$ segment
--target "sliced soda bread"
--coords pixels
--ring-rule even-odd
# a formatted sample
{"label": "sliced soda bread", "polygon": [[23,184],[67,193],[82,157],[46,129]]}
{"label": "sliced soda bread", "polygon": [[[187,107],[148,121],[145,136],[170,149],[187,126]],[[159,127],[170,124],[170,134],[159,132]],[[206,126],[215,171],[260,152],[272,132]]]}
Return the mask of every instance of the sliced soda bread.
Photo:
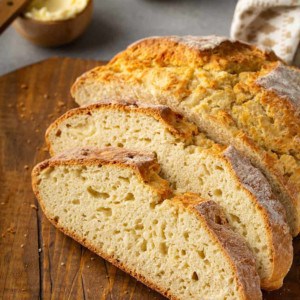
{"label": "sliced soda bread", "polygon": [[72,94],[80,105],[102,100],[119,98],[168,105],[174,110],[186,116],[196,123],[198,127],[207,132],[211,138],[220,143],[231,144],[242,153],[250,158],[252,163],[261,169],[271,184],[276,197],[289,208],[287,217],[294,236],[298,235],[300,228],[300,104],[300,73],[299,69],[289,67],[280,62],[274,54],[265,52],[253,46],[219,37],[153,37],[136,42],[114,58],[108,65],[95,68],[78,79],[72,89]]}
{"label": "sliced soda bread", "polygon": [[158,174],[159,166],[151,153],[109,148],[101,150],[86,148],[67,152],[43,162],[34,168],[32,175],[33,189],[46,216],[56,227],[80,243],[152,288],[171,299],[186,300],[186,299],[229,300],[245,299],[252,300],[261,299],[261,293],[253,255],[241,238],[231,230],[219,206],[211,200],[204,200],[194,194],[185,194],[170,198],[171,192],[166,181],[160,178]]}
{"label": "sliced soda bread", "polygon": [[233,229],[244,237],[255,255],[258,272],[261,278],[261,284],[264,289],[272,290],[280,287],[284,278],[290,267],[292,260],[292,251],[291,236],[286,222],[284,209],[278,200],[273,197],[269,184],[259,170],[254,167],[232,147],[226,147],[218,145],[198,132],[197,127],[165,106],[121,102],[111,103],[107,102],[94,104],[84,107],[71,110],[54,122],[47,130],[46,139],[51,155],[56,154],[72,148],[87,146],[93,146],[101,148],[109,146],[122,147],[137,150],[154,151],[161,166],[161,176],[169,181],[176,192],[196,192],[205,198],[214,200],[223,207],[227,218]]}

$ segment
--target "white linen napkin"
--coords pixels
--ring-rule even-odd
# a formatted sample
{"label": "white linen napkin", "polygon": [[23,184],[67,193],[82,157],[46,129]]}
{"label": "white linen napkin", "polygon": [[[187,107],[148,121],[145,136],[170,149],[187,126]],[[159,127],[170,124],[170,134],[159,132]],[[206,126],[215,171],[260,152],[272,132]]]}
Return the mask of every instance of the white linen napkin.
{"label": "white linen napkin", "polygon": [[231,28],[231,38],[240,40],[270,48],[283,60],[288,63],[292,63],[294,57],[300,41],[300,0],[239,0],[236,7]]}

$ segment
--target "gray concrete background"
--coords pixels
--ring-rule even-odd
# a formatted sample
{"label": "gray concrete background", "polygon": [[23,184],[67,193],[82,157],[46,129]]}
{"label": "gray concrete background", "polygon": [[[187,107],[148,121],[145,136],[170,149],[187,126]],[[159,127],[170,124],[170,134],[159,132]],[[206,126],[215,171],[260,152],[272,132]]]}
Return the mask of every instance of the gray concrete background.
{"label": "gray concrete background", "polygon": [[115,54],[124,48],[130,43],[143,37],[154,35],[167,35],[174,34],[183,35],[187,34],[198,35],[207,35],[211,34],[224,35],[229,35],[231,21],[237,0],[94,0],[94,13],[92,21],[89,28],[81,38],[69,45],[54,49],[41,48],[33,45],[19,36],[10,26],[0,37],[0,75],[21,67],[52,56],[66,56],[88,58],[102,60],[108,60]]}

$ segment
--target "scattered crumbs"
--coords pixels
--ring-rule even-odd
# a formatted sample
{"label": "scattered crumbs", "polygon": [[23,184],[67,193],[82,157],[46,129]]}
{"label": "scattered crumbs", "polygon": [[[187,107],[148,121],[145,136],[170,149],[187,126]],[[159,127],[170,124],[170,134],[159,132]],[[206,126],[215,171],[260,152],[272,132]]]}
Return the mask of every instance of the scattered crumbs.
{"label": "scattered crumbs", "polygon": [[39,247],[38,252],[41,253],[42,251],[41,247],[40,249]]}
{"label": "scattered crumbs", "polygon": [[88,266],[87,264],[87,268],[90,268],[89,264]]}
{"label": "scattered crumbs", "polygon": [[48,114],[48,118],[52,118],[53,116],[53,114]]}
{"label": "scattered crumbs", "polygon": [[33,204],[32,204],[29,206],[33,209],[38,210],[37,206]]}
{"label": "scattered crumbs", "polygon": [[110,278],[107,274],[106,277],[106,278]]}
{"label": "scattered crumbs", "polygon": [[25,264],[25,268],[29,267],[28,266],[28,264]]}
{"label": "scattered crumbs", "polygon": [[21,86],[21,89],[28,89],[28,86],[25,84],[21,84],[20,88]]}
{"label": "scattered crumbs", "polygon": [[35,130],[36,133],[40,132],[40,130],[41,129],[37,128]]}
{"label": "scattered crumbs", "polygon": [[5,205],[5,202],[1,202],[1,205]]}
{"label": "scattered crumbs", "polygon": [[65,103],[62,101],[58,101],[58,106],[61,107],[65,106]]}
{"label": "scattered crumbs", "polygon": [[27,234],[24,234],[24,237],[27,237]]}
{"label": "scattered crumbs", "polygon": [[7,230],[8,233],[15,234],[16,232],[15,228],[13,227],[9,227]]}
{"label": "scattered crumbs", "polygon": [[27,170],[29,169],[29,166],[28,165],[24,165],[24,169]]}
{"label": "scattered crumbs", "polygon": [[96,259],[93,257],[91,257],[90,260],[93,261]]}
{"label": "scattered crumbs", "polygon": [[48,148],[46,146],[41,149],[43,152],[48,152]]}
{"label": "scattered crumbs", "polygon": [[44,99],[48,99],[49,97],[49,95],[47,94],[45,94],[43,95]]}
{"label": "scattered crumbs", "polygon": [[7,106],[9,108],[11,108],[13,106],[10,102]]}
{"label": "scattered crumbs", "polygon": [[5,233],[4,231],[1,235],[2,239],[3,238],[5,237]]}
{"label": "scattered crumbs", "polygon": [[22,288],[22,291],[26,291],[26,289]]}
{"label": "scattered crumbs", "polygon": [[30,138],[29,140],[28,138],[26,142],[28,143],[26,144],[28,144],[32,143],[31,142]]}
{"label": "scattered crumbs", "polygon": [[24,107],[24,102],[21,101],[19,104],[20,107]]}
{"label": "scattered crumbs", "polygon": [[24,244],[21,244],[20,247],[23,248],[24,246]]}
{"label": "scattered crumbs", "polygon": [[66,264],[63,262],[62,261],[60,265],[63,266]]}
{"label": "scattered crumbs", "polygon": [[24,114],[20,114],[20,117],[23,118],[26,116]]}
{"label": "scattered crumbs", "polygon": [[126,294],[130,293],[126,290],[125,293]]}

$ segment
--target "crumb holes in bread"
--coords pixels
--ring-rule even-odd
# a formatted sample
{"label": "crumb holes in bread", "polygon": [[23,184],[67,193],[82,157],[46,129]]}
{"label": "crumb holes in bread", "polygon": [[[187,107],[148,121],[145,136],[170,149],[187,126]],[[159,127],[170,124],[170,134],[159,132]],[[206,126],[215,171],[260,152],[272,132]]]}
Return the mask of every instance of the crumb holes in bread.
{"label": "crumb holes in bread", "polygon": [[126,183],[129,183],[130,182],[129,178],[120,176],[118,178],[122,181]]}
{"label": "crumb holes in bread", "polygon": [[189,233],[188,232],[184,232],[184,234],[183,235],[185,240],[188,241],[189,237]]}
{"label": "crumb holes in bread", "polygon": [[147,251],[147,240],[146,242],[145,238],[141,244],[141,251],[143,252]]}
{"label": "crumb holes in bread", "polygon": [[239,223],[240,225],[241,222],[239,217],[233,214],[229,214],[232,222],[237,223]]}
{"label": "crumb holes in bread", "polygon": [[221,189],[217,189],[214,191],[214,195],[218,197],[222,196],[222,190]]}
{"label": "crumb holes in bread", "polygon": [[196,272],[194,271],[192,275],[192,280],[194,281],[198,281],[199,279],[199,278]]}
{"label": "crumb holes in bread", "polygon": [[204,250],[200,250],[196,252],[198,253],[198,254],[201,259],[205,259],[206,256]]}
{"label": "crumb holes in bread", "polygon": [[224,171],[223,167],[222,167],[218,165],[216,165],[215,168],[217,170]]}
{"label": "crumb holes in bread", "polygon": [[59,128],[58,130],[57,130],[55,135],[58,137],[60,137],[62,132]]}
{"label": "crumb holes in bread", "polygon": [[95,210],[102,213],[106,216],[111,216],[112,214],[112,209],[110,208],[104,207],[100,207]]}
{"label": "crumb holes in bread", "polygon": [[78,199],[74,199],[73,201],[72,199],[72,204],[79,205],[80,204],[80,200]]}
{"label": "crumb holes in bread", "polygon": [[135,200],[135,198],[133,194],[132,193],[128,193],[125,198],[125,201],[131,201]]}
{"label": "crumb holes in bread", "polygon": [[163,243],[160,243],[159,248],[160,253],[165,256],[166,255],[168,254],[168,248],[165,242],[161,242]]}
{"label": "crumb holes in bread", "polygon": [[90,186],[87,189],[88,193],[92,196],[96,198],[99,198],[106,199],[110,197],[108,193],[100,192],[99,192]]}

